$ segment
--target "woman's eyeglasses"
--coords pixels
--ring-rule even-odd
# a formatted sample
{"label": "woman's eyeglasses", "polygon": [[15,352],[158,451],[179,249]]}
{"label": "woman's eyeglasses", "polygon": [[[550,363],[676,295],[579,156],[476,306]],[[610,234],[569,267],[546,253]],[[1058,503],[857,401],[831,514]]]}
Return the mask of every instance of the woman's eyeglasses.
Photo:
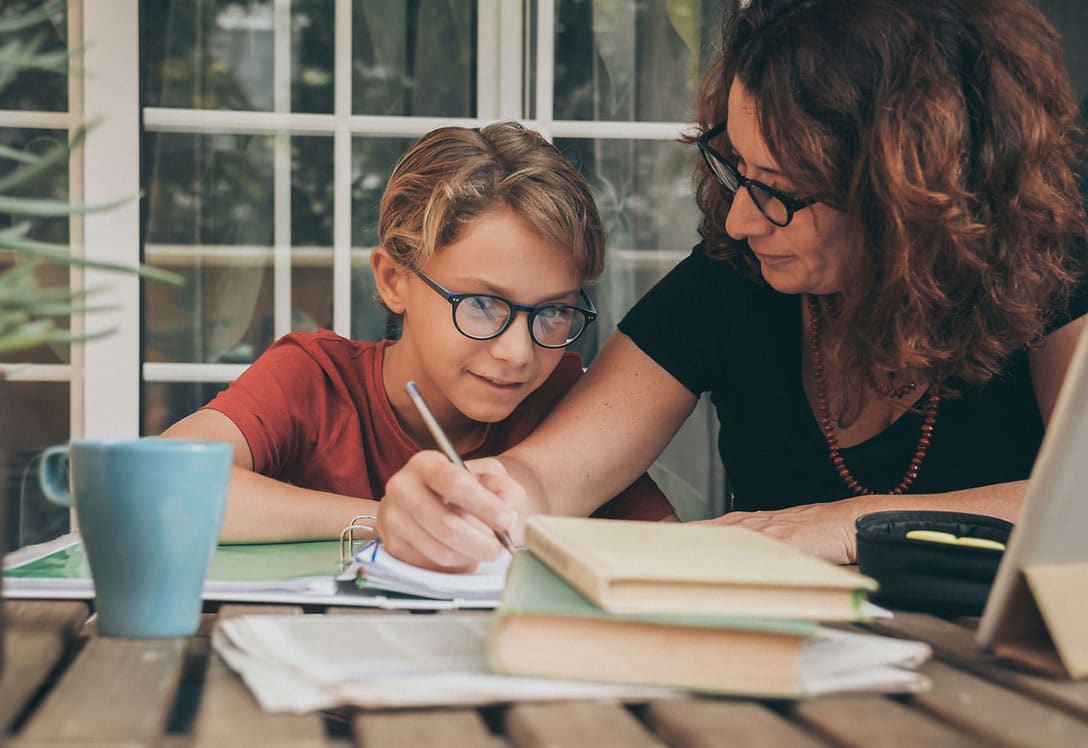
{"label": "woman's eyeglasses", "polygon": [[707,166],[720,186],[727,194],[734,195],[743,187],[747,190],[753,202],[764,216],[776,226],[785,227],[791,222],[796,212],[815,203],[814,199],[800,199],[784,193],[758,181],[749,179],[742,175],[729,160],[708,144],[710,140],[721,135],[725,130],[726,126],[723,122],[704,133],[695,141]]}
{"label": "woman's eyeglasses", "polygon": [[534,343],[544,348],[553,349],[562,348],[574,342],[597,316],[597,311],[585,291],[579,291],[587,308],[569,305],[549,304],[534,306],[517,304],[499,296],[488,294],[455,293],[448,290],[418,269],[411,268],[415,274],[437,293],[445,298],[451,305],[454,326],[463,336],[476,340],[487,340],[495,338],[502,334],[512,322],[516,313],[524,311],[528,314],[528,325],[530,336]]}

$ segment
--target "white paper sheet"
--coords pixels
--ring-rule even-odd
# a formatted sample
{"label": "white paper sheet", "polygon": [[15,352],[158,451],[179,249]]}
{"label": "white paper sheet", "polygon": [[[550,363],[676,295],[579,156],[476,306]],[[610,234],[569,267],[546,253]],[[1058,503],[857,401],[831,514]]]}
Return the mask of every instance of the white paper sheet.
{"label": "white paper sheet", "polygon": [[378,541],[373,541],[355,553],[354,557],[360,579],[365,587],[445,600],[457,599],[497,605],[504,589],[506,575],[511,559],[510,554],[505,552],[492,561],[481,564],[475,572],[460,574],[445,573],[424,569],[400,560],[388,553]]}
{"label": "white paper sheet", "polygon": [[273,615],[243,616],[219,621],[211,639],[215,650],[243,678],[260,704],[266,711],[299,713],[342,706],[378,708],[489,704],[523,700],[589,699],[643,700],[676,696],[681,692],[669,689],[550,679],[503,676],[487,672],[484,653],[489,616],[481,614],[445,613],[438,615],[401,614],[381,615]]}

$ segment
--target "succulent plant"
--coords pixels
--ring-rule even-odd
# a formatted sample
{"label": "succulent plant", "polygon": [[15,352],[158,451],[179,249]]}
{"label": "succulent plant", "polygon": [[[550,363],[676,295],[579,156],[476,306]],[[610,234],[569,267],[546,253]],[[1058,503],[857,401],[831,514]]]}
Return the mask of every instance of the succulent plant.
{"label": "succulent plant", "polygon": [[[68,286],[41,286],[39,268],[48,264],[94,268],[126,273],[137,273],[144,277],[180,285],[184,280],[176,274],[144,265],[131,266],[97,261],[74,255],[67,245],[32,239],[35,222],[85,212],[110,209],[111,205],[81,206],[64,200],[24,196],[33,193],[33,185],[66,166],[71,151],[83,142],[83,129],[74,131],[67,143],[57,142],[37,153],[0,144],[0,216],[10,217],[10,223],[0,226],[0,275],[0,355],[44,344],[80,341],[108,334],[108,329],[75,336],[66,327],[68,318],[101,308],[87,303],[94,290],[75,291]],[[64,6],[57,3],[47,3],[34,10],[0,19],[0,96],[22,70],[37,70],[67,76],[70,56],[67,51],[44,50],[45,35],[36,30]]]}

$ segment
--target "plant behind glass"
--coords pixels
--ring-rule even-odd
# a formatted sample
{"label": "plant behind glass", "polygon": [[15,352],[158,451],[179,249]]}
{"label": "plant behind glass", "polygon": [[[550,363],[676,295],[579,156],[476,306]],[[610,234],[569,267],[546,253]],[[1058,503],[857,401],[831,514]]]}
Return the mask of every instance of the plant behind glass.
{"label": "plant behind glass", "polygon": [[[70,152],[82,142],[84,131],[81,127],[73,133],[69,143],[56,142],[36,152],[0,144],[0,216],[10,217],[0,228],[0,263],[8,266],[0,274],[0,355],[41,345],[79,341],[108,334],[108,330],[75,336],[65,326],[66,320],[95,308],[86,304],[87,290],[74,291],[68,286],[42,286],[39,281],[39,269],[45,265],[75,266],[136,273],[144,277],[180,284],[184,281],[178,275],[144,265],[130,266],[92,260],[73,255],[66,244],[34,239],[34,227],[42,221],[112,207],[107,205],[85,206],[54,198],[30,197],[42,182],[67,165]],[[0,97],[20,72],[34,70],[67,76],[69,57],[67,50],[45,50],[46,34],[41,31],[41,25],[63,10],[63,3],[49,3],[36,9],[0,19]]]}

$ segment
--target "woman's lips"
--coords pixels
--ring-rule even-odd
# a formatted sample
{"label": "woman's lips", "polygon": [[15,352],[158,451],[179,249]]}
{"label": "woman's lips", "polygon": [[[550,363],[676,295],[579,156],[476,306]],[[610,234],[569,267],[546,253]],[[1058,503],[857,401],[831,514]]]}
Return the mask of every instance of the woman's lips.
{"label": "woman's lips", "polygon": [[786,263],[793,260],[795,256],[789,255],[776,255],[766,254],[758,252],[754,252],[757,259],[762,265],[776,265]]}

